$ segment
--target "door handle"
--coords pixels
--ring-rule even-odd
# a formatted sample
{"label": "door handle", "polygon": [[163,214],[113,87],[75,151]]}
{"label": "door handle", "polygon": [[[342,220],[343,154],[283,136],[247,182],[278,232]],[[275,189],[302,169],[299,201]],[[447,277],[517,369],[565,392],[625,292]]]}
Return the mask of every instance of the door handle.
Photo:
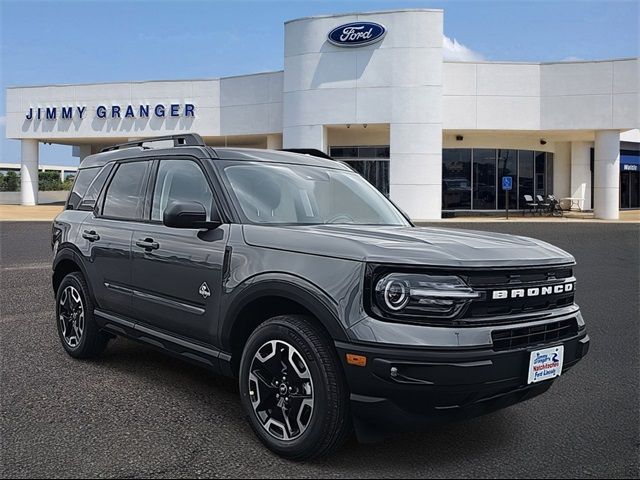
{"label": "door handle", "polygon": [[155,250],[159,249],[159,244],[152,239],[151,238],[147,238],[145,239],[136,241],[136,245],[146,250],[147,251]]}
{"label": "door handle", "polygon": [[100,239],[100,236],[93,230],[89,231],[85,230],[82,235],[83,238],[91,242],[92,242],[96,241]]}

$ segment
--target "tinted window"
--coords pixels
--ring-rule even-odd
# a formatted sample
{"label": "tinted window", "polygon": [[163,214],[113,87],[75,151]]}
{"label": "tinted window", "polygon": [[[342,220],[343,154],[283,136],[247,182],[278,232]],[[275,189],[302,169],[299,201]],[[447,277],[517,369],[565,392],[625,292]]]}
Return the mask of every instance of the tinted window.
{"label": "tinted window", "polygon": [[162,160],[160,164],[155,184],[152,211],[152,220],[162,221],[165,208],[173,202],[197,202],[203,205],[207,212],[208,220],[211,220],[211,214],[213,202],[213,195],[202,170],[195,162],[187,160]]}
{"label": "tinted window", "polygon": [[502,177],[509,176],[512,178],[512,189],[509,193],[509,209],[517,209],[517,150],[498,150],[498,209],[504,209],[506,205],[506,196],[504,190],[502,190]]}
{"label": "tinted window", "polygon": [[87,189],[100,170],[99,166],[94,168],[88,168],[79,171],[75,179],[75,181],[67,203],[67,209],[77,209]]}
{"label": "tinted window", "polygon": [[103,210],[103,215],[109,217],[127,219],[141,219],[143,210],[145,186],[150,162],[145,161],[143,162],[134,162],[121,164],[118,168],[107,190]]}
{"label": "tinted window", "polygon": [[471,209],[471,149],[444,149],[443,153],[442,204],[444,209]]}
{"label": "tinted window", "polygon": [[490,149],[474,149],[473,154],[473,159],[474,181],[473,187],[474,191],[473,209],[496,209],[496,150]]}
{"label": "tinted window", "polygon": [[524,195],[528,195],[534,198],[534,151],[519,151],[519,183],[518,187],[519,197],[519,208],[522,208],[525,204]]}
{"label": "tinted window", "polygon": [[535,163],[535,194],[540,195],[544,197],[546,184],[545,183],[545,172],[546,154],[543,152],[536,152]]}
{"label": "tinted window", "polygon": [[113,164],[106,164],[90,185],[79,206],[78,209],[83,210],[93,210],[99,195],[113,167]]}

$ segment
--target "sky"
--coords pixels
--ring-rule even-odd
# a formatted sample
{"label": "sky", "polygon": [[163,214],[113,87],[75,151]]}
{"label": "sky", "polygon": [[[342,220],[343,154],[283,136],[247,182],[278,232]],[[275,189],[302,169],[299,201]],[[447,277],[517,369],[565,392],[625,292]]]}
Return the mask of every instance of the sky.
{"label": "sky", "polygon": [[[406,1],[304,1],[227,1],[121,1],[109,0],[60,1],[0,0],[0,46],[1,58],[0,81],[3,93],[0,99],[0,162],[20,162],[20,141],[5,139],[5,87],[12,86],[141,80],[212,78],[283,69],[283,34],[285,21],[301,17],[323,14],[423,7],[444,9],[445,58],[459,60],[544,61],[589,60],[634,57],[639,55],[640,0],[584,1],[544,0],[514,1]],[[71,156],[71,147],[40,145],[41,164],[77,165],[78,159]]]}

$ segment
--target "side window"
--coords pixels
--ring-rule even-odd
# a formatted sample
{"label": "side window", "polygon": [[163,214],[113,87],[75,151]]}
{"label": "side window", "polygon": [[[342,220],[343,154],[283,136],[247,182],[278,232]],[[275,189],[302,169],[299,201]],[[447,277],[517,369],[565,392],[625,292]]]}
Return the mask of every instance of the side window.
{"label": "side window", "polygon": [[111,163],[104,166],[100,172],[91,183],[78,207],[79,210],[93,210],[99,195],[113,167],[113,163]]}
{"label": "side window", "polygon": [[79,170],[75,179],[72,190],[69,196],[66,209],[77,209],[87,189],[100,170],[99,166],[94,168],[90,168]]}
{"label": "side window", "polygon": [[210,187],[202,170],[194,161],[186,160],[161,160],[159,166],[154,189],[151,219],[155,221],[162,221],[164,211],[172,202],[181,201],[197,202],[203,205],[207,212],[207,219],[211,220],[211,213],[214,200]]}
{"label": "side window", "polygon": [[105,198],[102,214],[107,217],[135,220],[142,218],[144,205],[145,186],[150,165],[149,161],[141,161],[137,162],[124,163],[118,166],[116,171],[108,187]]}

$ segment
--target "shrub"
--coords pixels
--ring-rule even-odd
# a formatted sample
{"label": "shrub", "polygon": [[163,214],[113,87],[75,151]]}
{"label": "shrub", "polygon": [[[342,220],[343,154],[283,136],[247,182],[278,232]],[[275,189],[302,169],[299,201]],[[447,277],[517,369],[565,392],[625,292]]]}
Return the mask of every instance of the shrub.
{"label": "shrub", "polygon": [[1,175],[0,184],[0,191],[14,192],[19,190],[20,182],[20,177],[17,173],[13,171],[9,171],[6,175]]}
{"label": "shrub", "polygon": [[42,191],[55,191],[63,189],[61,180],[59,172],[48,172],[39,172],[38,176],[39,190]]}

